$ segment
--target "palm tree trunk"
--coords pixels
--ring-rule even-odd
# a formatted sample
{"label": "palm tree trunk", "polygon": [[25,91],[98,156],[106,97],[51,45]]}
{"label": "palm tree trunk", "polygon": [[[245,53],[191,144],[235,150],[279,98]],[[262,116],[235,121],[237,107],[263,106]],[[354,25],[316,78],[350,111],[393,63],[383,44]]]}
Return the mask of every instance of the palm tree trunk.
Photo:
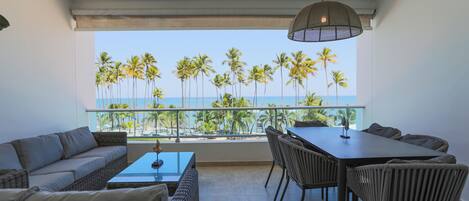
{"label": "palm tree trunk", "polygon": [[202,79],[201,80],[202,84],[201,82],[202,87],[201,91],[202,97],[201,95],[202,100],[201,98],[202,102],[202,107],[205,107],[205,103],[204,90],[204,76],[202,73]]}
{"label": "palm tree trunk", "polygon": [[281,80],[281,101],[282,103],[280,104],[284,105],[284,94],[283,89],[284,91],[283,87],[284,89],[283,73],[283,68],[284,67],[280,66]]}
{"label": "palm tree trunk", "polygon": [[339,85],[335,84],[336,94],[336,105],[339,105],[338,94],[338,86]]}
{"label": "palm tree trunk", "polygon": [[181,81],[181,107],[184,108],[184,82],[182,78]]}
{"label": "palm tree trunk", "polygon": [[326,96],[329,96],[329,90],[328,79],[327,68],[327,64],[325,60],[324,63],[324,68],[325,74],[326,88]]}

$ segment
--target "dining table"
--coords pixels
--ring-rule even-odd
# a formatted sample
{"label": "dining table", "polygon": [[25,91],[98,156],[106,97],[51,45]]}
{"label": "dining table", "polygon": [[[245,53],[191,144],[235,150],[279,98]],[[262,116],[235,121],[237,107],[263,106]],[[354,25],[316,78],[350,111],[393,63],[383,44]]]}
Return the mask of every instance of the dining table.
{"label": "dining table", "polygon": [[348,198],[347,191],[347,184],[346,177],[347,167],[354,167],[364,165],[384,163],[392,159],[417,160],[424,160],[444,155],[444,153],[436,151],[423,147],[387,138],[357,130],[350,129],[348,132],[349,139],[341,137],[344,133],[344,129],[340,127],[288,127],[287,133],[301,140],[315,150],[337,161],[337,180],[338,190],[337,201],[344,201]]}

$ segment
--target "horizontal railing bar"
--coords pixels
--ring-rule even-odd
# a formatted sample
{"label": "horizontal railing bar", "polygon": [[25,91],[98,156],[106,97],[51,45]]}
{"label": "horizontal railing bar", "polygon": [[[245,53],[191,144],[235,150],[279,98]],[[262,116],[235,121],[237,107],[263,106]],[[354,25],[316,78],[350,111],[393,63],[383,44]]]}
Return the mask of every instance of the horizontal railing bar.
{"label": "horizontal railing bar", "polygon": [[347,105],[345,106],[301,106],[269,107],[234,107],[212,108],[159,108],[137,109],[86,109],[86,112],[154,112],[175,111],[213,111],[230,111],[253,110],[286,110],[309,109],[365,109],[365,106],[355,105]]}
{"label": "horizontal railing bar", "polygon": [[[245,138],[250,137],[264,137],[267,135],[263,134],[258,134],[254,135],[248,134],[242,134],[238,135],[193,135],[183,136],[179,136],[179,138],[212,138],[231,137],[241,137]],[[127,138],[135,139],[139,139],[139,138],[143,139],[154,138],[177,138],[177,136],[173,135],[175,136],[146,136],[148,137],[142,136],[135,136],[137,137],[128,136]]]}

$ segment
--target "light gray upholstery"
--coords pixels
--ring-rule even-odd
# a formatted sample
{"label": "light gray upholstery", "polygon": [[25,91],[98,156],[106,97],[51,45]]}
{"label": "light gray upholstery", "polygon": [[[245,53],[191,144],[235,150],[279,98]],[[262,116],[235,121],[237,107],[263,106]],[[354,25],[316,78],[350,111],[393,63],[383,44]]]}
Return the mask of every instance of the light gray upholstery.
{"label": "light gray upholstery", "polygon": [[30,171],[38,169],[61,159],[63,155],[63,149],[62,145],[58,136],[54,134],[49,134],[51,135],[46,135],[35,137],[17,140],[11,143],[14,145],[19,158],[24,168]]}
{"label": "light gray upholstery", "polygon": [[33,188],[25,189],[0,189],[0,200],[3,201],[26,201],[28,198],[39,190],[37,187],[31,187]]}
{"label": "light gray upholstery", "polygon": [[468,167],[464,165],[454,164],[438,164],[432,163],[428,164],[422,163],[408,163],[404,164],[390,164],[370,165],[353,168],[349,168],[347,172],[347,181],[348,187],[360,197],[364,201],[412,201],[416,200],[435,201],[459,201],[462,191],[464,187],[468,172]]}
{"label": "light gray upholstery", "polygon": [[401,131],[398,129],[391,127],[384,127],[377,123],[372,123],[369,128],[364,130],[363,131],[368,133],[384,137],[389,138],[396,139],[400,137],[401,135]]}
{"label": "light gray upholstery", "polygon": [[89,201],[168,201],[168,191],[166,185],[156,185],[147,187],[126,189],[107,190],[97,191],[79,191],[57,192],[50,192],[40,191],[35,193],[25,201]]}
{"label": "light gray upholstery", "polygon": [[69,158],[75,155],[92,149],[98,146],[98,145],[95,139],[90,131],[88,127],[82,127],[73,130],[58,134],[64,148],[64,156],[65,158]]}
{"label": "light gray upholstery", "polygon": [[6,143],[4,144],[0,144],[0,169],[13,169],[17,170],[22,169],[22,166],[20,162],[15,149],[12,144]]}
{"label": "light gray upholstery", "polygon": [[65,188],[66,187],[71,184],[75,181],[73,172],[58,172],[60,173],[55,173],[39,175],[33,175],[29,176],[29,185],[32,186],[36,186],[40,188],[41,190],[52,191],[58,191]]}
{"label": "light gray upholstery", "polygon": [[105,159],[98,157],[89,157],[91,158],[70,159],[62,160],[44,167],[35,171],[31,172],[31,175],[35,175],[55,173],[62,172],[73,172],[74,174],[75,180],[79,179],[105,166]]}
{"label": "light gray upholstery", "polygon": [[397,140],[411,144],[412,144],[428,148],[434,150],[447,153],[446,152],[448,151],[449,145],[447,141],[443,139],[437,137],[426,135],[420,135],[408,134],[406,135],[401,137]]}
{"label": "light gray upholstery", "polygon": [[105,159],[106,163],[107,164],[127,154],[127,147],[125,146],[107,146],[103,147],[98,147],[83,153],[74,156],[71,158],[80,158],[97,157],[101,157]]}

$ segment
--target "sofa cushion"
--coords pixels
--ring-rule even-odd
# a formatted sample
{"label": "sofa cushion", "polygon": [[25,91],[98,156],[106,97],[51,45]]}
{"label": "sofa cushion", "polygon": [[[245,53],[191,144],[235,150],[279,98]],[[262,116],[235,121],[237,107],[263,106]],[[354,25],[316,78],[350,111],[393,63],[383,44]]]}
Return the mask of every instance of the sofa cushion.
{"label": "sofa cushion", "polygon": [[156,185],[154,186],[145,187],[139,188],[128,188],[112,190],[92,191],[78,191],[58,192],[54,192],[40,191],[35,193],[25,201],[168,201],[168,191],[166,185]]}
{"label": "sofa cushion", "polygon": [[89,157],[91,158],[69,159],[62,160],[44,167],[30,173],[32,175],[38,175],[54,173],[65,172],[73,172],[75,180],[79,179],[93,172],[94,171],[104,167],[105,166],[105,162],[104,158],[94,157]]}
{"label": "sofa cushion", "polygon": [[15,146],[19,158],[23,166],[26,170],[31,171],[38,169],[61,159],[63,155],[63,148],[59,138],[56,134],[50,134],[36,137],[28,138],[17,140],[11,143]]}
{"label": "sofa cushion", "polygon": [[23,169],[18,157],[15,149],[12,144],[8,143],[4,143],[6,144],[0,144],[0,169],[14,169],[16,170]]}
{"label": "sofa cushion", "polygon": [[74,156],[71,158],[80,158],[97,157],[101,157],[105,159],[106,163],[107,164],[127,154],[127,147],[125,146],[106,146],[102,147],[98,147],[83,153]]}
{"label": "sofa cushion", "polygon": [[33,188],[25,189],[0,189],[1,200],[4,201],[26,201],[28,198],[39,190],[37,187],[31,187]]}
{"label": "sofa cushion", "polygon": [[82,127],[76,129],[59,134],[60,140],[61,141],[64,148],[64,156],[65,158],[69,158],[73,156],[74,155],[87,151],[94,148],[98,146],[98,145],[95,139],[90,131],[88,127]]}
{"label": "sofa cushion", "polygon": [[60,173],[55,173],[39,175],[33,175],[29,176],[29,185],[32,186],[36,186],[40,188],[41,190],[52,191],[58,191],[63,189],[74,182],[75,181],[73,172],[58,172]]}

